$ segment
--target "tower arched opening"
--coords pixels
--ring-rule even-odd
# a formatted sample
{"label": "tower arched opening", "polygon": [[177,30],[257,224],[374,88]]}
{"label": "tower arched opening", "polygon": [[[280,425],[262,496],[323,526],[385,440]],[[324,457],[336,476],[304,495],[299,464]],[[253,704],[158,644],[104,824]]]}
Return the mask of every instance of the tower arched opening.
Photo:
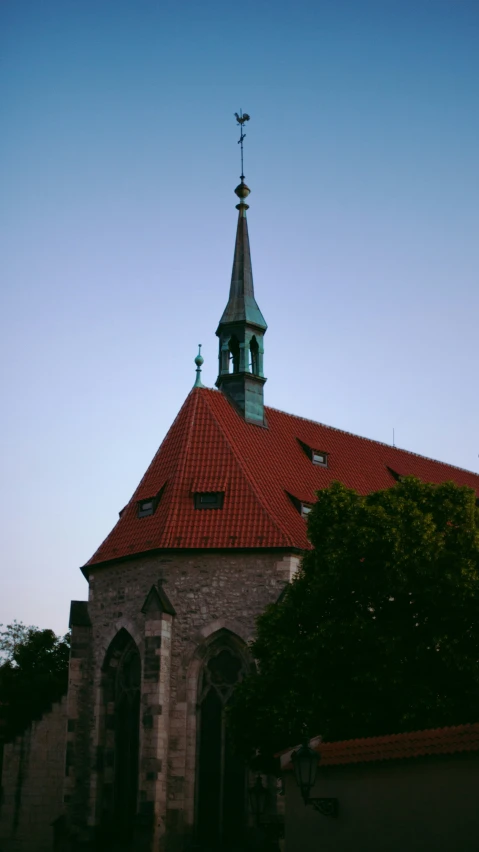
{"label": "tower arched opening", "polygon": [[250,356],[251,372],[255,375],[259,375],[260,372],[259,367],[259,345],[255,335],[251,338],[250,345]]}
{"label": "tower arched opening", "polygon": [[233,334],[230,339],[228,343],[229,350],[230,356],[230,371],[233,373],[239,373],[240,357],[240,347],[239,342],[237,337]]}

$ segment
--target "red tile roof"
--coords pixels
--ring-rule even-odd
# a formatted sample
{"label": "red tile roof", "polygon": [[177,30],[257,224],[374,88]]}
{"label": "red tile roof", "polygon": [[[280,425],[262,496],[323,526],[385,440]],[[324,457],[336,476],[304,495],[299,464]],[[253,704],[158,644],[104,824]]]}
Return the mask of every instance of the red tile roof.
{"label": "red tile roof", "polygon": [[[341,741],[329,743],[318,742],[312,745],[319,755],[321,765],[342,765],[367,762],[413,758],[429,755],[440,755],[479,751],[479,723],[472,723],[458,726],[404,733],[392,735]],[[282,770],[292,770],[291,755],[292,749],[281,756]]]}
{"label": "red tile roof", "polygon": [[[196,387],[191,391],[139,485],[114,528],[87,564],[91,565],[159,548],[271,548],[304,549],[309,547],[305,523],[288,495],[308,504],[315,501],[315,492],[336,479],[363,494],[395,485],[393,471],[400,475],[413,474],[425,481],[437,483],[449,480],[472,487],[479,495],[479,475],[396,448],[270,408],[265,408],[268,429],[246,423],[220,391]],[[195,510],[192,491],[225,491],[223,509]],[[165,485],[154,515],[137,518],[137,502],[156,496]],[[314,465],[299,442],[328,454],[328,467]]]}

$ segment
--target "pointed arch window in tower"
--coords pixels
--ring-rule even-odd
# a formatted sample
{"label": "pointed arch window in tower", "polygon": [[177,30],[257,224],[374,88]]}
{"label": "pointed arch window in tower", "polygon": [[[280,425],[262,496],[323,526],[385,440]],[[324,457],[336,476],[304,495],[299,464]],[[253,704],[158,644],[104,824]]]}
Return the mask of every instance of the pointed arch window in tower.
{"label": "pointed arch window in tower", "polygon": [[245,824],[245,795],[246,785],[244,763],[233,753],[225,723],[226,708],[231,698],[236,683],[240,680],[245,669],[244,661],[235,651],[223,645],[215,650],[204,665],[200,678],[199,689],[199,736],[197,817],[198,839],[207,848],[213,850],[231,850],[239,848],[236,844],[241,839]]}
{"label": "pointed arch window in tower", "polygon": [[232,373],[238,373],[240,368],[239,361],[240,363],[240,348],[238,338],[233,334],[229,341],[230,362],[232,366]]}
{"label": "pointed arch window in tower", "polygon": [[257,341],[256,336],[253,336],[250,342],[251,369],[251,372],[255,375],[259,375],[259,346]]}

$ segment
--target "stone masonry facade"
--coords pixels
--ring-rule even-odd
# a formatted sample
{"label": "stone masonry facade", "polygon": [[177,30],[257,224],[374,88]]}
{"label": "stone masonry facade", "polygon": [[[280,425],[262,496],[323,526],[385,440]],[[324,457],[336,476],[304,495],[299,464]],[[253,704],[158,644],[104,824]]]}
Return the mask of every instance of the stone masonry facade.
{"label": "stone masonry facade", "polygon": [[113,777],[113,736],[111,720],[114,708],[104,690],[109,667],[116,665],[111,651],[118,636],[127,635],[135,641],[142,661],[138,814],[134,850],[183,850],[194,833],[197,736],[197,688],[203,660],[209,646],[220,637],[241,646],[248,656],[247,644],[254,635],[255,620],[268,604],[276,600],[297,569],[299,557],[282,551],[255,550],[242,552],[182,551],[160,553],[92,568],[89,578],[88,615],[72,621],[72,644],[68,701],[68,724],[64,796],[66,836],[87,847],[101,836],[101,823]]}

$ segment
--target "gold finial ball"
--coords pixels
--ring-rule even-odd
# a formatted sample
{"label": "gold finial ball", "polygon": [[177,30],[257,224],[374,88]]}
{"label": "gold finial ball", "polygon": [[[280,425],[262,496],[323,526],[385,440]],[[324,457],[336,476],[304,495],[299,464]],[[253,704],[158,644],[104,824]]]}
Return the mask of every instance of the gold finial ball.
{"label": "gold finial ball", "polygon": [[250,190],[248,186],[242,181],[236,188],[234,191],[237,196],[242,200],[246,198],[247,198],[251,191]]}

